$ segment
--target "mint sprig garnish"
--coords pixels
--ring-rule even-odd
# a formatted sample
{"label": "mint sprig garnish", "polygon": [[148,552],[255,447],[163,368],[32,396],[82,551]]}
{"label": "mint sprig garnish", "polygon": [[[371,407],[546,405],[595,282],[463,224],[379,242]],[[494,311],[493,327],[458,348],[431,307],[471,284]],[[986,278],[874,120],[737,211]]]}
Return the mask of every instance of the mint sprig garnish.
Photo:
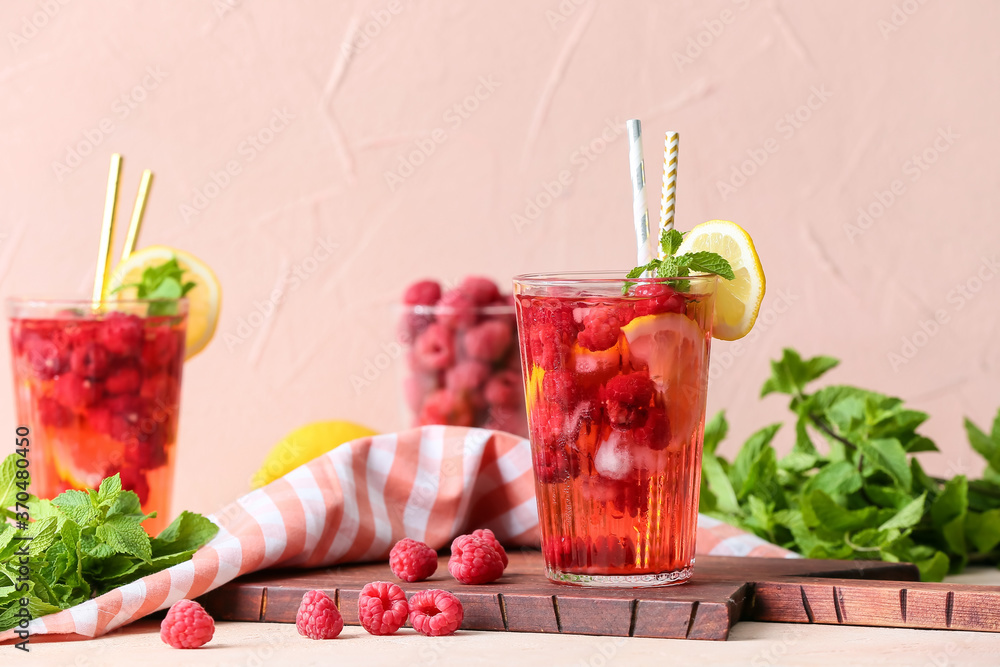
{"label": "mint sprig garnish", "polygon": [[724,413],[720,412],[705,425],[700,511],[750,531],[767,540],[811,558],[856,559],[915,562],[924,581],[939,581],[947,574],[961,572],[968,563],[1000,564],[1000,411],[988,433],[966,418],[964,425],[972,448],[987,460],[982,478],[973,480],[960,473],[949,479],[931,477],[920,464],[918,453],[938,450],[932,441],[917,431],[929,415],[906,407],[901,399],[849,385],[831,385],[809,392],[806,387],[839,363],[827,355],[804,359],[795,350],[785,349],[780,360],[772,361],[772,374],[763,385],[761,396],[776,393],[788,395],[794,424],[790,451],[780,457],[771,443],[783,424],[771,424],[751,435],[734,459],[728,460],[716,451],[729,429]]}
{"label": "mint sprig garnish", "polygon": [[[136,283],[124,284],[117,288],[116,292],[130,288],[136,289],[136,299],[165,300],[173,300],[180,299],[196,286],[195,282],[182,280],[185,272],[174,257],[161,264],[148,267],[143,272],[140,282]],[[176,310],[173,303],[165,302],[150,304],[148,316],[175,314]]]}
{"label": "mint sprig garnish", "polygon": [[[684,234],[674,229],[662,231],[660,245],[664,257],[655,259],[644,265],[633,268],[627,275],[628,279],[638,278],[647,273],[659,278],[682,277],[690,276],[692,271],[704,274],[714,274],[731,281],[736,277],[729,261],[714,252],[702,251],[680,255],[676,254],[683,240]],[[682,291],[686,291],[689,281],[679,281],[677,287]],[[629,288],[633,283],[626,283],[623,287],[623,294],[627,294]]]}
{"label": "mint sprig garnish", "polygon": [[[116,474],[102,481],[98,490],[66,491],[50,501],[31,496],[27,504],[32,522],[23,534],[9,521],[15,514],[7,507],[14,502],[9,493],[0,498],[4,505],[0,507],[0,632],[16,626],[20,620],[15,615],[22,607],[21,598],[27,598],[29,611],[36,617],[71,607],[104,592],[187,560],[218,532],[218,527],[201,514],[184,512],[152,540],[141,526],[142,522],[156,515],[142,513],[138,496],[132,491],[122,489],[120,476]],[[9,488],[18,468],[14,464],[14,452],[0,466],[0,490]],[[25,544],[28,551],[27,582],[23,581],[24,563],[21,559]]]}

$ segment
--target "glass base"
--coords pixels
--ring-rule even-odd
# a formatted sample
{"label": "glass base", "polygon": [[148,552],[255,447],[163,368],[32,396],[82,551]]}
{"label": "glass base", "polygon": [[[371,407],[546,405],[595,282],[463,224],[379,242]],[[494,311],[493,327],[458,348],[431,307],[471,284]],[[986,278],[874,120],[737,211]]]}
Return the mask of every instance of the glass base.
{"label": "glass base", "polygon": [[679,585],[687,582],[692,577],[694,562],[690,567],[667,572],[645,574],[621,575],[579,574],[559,571],[546,567],[546,575],[548,579],[556,583],[581,586],[598,587],[638,588]]}

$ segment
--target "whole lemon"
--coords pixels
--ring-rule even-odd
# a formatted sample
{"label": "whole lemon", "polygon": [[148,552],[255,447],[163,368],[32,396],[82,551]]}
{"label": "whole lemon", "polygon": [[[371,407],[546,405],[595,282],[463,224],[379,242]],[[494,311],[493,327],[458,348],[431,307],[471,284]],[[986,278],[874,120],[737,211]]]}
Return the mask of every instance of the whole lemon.
{"label": "whole lemon", "polygon": [[255,489],[264,486],[313,459],[344,443],[378,434],[365,426],[345,421],[325,421],[312,423],[294,430],[273,447],[267,455],[261,467],[251,478],[251,488]]}

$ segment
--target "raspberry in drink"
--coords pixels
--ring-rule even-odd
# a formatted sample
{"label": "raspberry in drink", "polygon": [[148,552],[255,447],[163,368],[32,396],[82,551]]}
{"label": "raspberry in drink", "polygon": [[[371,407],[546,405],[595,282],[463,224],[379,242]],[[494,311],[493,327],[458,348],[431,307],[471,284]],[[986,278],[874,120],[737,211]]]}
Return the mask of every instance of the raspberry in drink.
{"label": "raspberry in drink", "polygon": [[94,310],[87,304],[13,300],[9,302],[11,343],[18,422],[31,428],[30,469],[32,494],[49,499],[68,489],[97,488],[103,478],[120,472],[123,488],[137,492],[144,512],[157,511],[158,516],[142,525],[154,535],[168,524],[179,407],[179,393],[185,350],[186,300],[169,304],[174,314],[147,316],[149,302],[113,302]]}
{"label": "raspberry in drink", "polygon": [[624,280],[590,274],[561,276],[523,276],[514,282],[543,552],[549,579],[578,584],[637,586],[680,583],[689,579],[694,559],[708,367],[716,276],[693,276],[684,280],[648,279],[631,280],[623,296]]}

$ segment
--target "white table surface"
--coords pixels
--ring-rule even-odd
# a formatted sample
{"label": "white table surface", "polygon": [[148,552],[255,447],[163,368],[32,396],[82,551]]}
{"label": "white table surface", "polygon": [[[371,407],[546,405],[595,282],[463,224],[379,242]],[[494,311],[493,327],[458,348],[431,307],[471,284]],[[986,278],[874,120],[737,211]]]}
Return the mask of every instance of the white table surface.
{"label": "white table surface", "polygon": [[[0,646],[0,665],[105,666],[180,666],[259,667],[277,665],[318,665],[340,667],[359,665],[510,665],[515,667],[552,666],[607,667],[613,665],[748,665],[758,667],[777,665],[908,665],[934,667],[965,665],[1000,665],[1000,633],[988,633],[772,623],[739,622],[726,642],[462,631],[452,637],[426,638],[407,627],[392,637],[373,637],[357,626],[346,626],[340,639],[314,642],[298,635],[293,624],[218,622],[214,640],[200,650],[176,651],[159,640],[158,622],[145,620],[104,637],[87,641],[55,642],[35,637],[27,654],[9,645]],[[947,579],[955,583],[1000,585],[1000,570],[981,568]]]}

